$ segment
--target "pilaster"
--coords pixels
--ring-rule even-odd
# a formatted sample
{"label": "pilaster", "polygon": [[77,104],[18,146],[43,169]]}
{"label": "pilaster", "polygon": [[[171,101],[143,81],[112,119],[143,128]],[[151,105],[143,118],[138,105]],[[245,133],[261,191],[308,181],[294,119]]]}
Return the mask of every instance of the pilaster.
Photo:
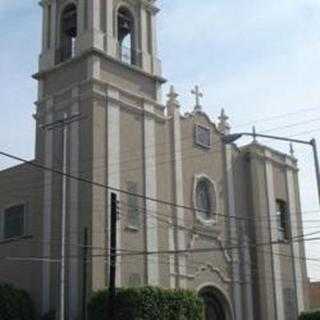
{"label": "pilaster", "polygon": [[[276,320],[285,320],[284,308],[283,289],[282,273],[281,266],[281,262],[279,254],[280,252],[280,248],[279,244],[271,244],[271,252],[273,264],[273,280],[274,292],[276,299]],[[276,208],[276,202],[274,186],[273,169],[272,163],[267,159],[265,164],[266,174],[266,182],[268,202],[271,242],[279,242],[278,235],[277,217]],[[273,158],[269,150],[265,150],[265,158]]]}
{"label": "pilaster", "polygon": [[[119,99],[119,92],[114,89],[108,88],[107,99],[107,112],[108,114],[107,119],[108,141],[108,185],[116,189],[120,189],[120,122],[120,107],[116,103]],[[117,256],[117,264],[116,283],[117,287],[121,287],[122,279],[121,256]],[[117,247],[120,251],[122,247],[122,221],[119,219],[117,222]],[[110,226],[110,216],[111,218],[110,204],[108,207],[108,229]],[[111,192],[108,192],[108,203],[110,202]],[[110,244],[110,234],[107,239]],[[118,192],[118,199],[120,199],[120,195]]]}
{"label": "pilaster", "polygon": [[147,72],[152,72],[151,67],[151,56],[148,50],[149,34],[152,31],[148,29],[147,14],[148,16],[148,14],[144,6],[142,4],[140,11],[140,20],[141,40],[141,54],[142,68]]}
{"label": "pilaster", "polygon": [[[81,258],[80,260],[79,255],[80,251],[78,246],[75,245],[80,242],[79,215],[79,181],[72,179],[69,182],[70,193],[69,200],[69,243],[72,244],[69,249],[71,258],[69,262],[69,319],[73,320],[77,319],[79,313],[80,287],[79,279],[80,279],[79,271]],[[79,176],[79,122],[76,121],[70,124],[69,155],[70,162],[69,163],[70,167],[69,171],[72,176]],[[79,115],[79,101],[75,100],[71,107],[71,116]],[[76,100],[79,96],[79,90],[76,86],[72,91],[72,98]]]}
{"label": "pilaster", "polygon": [[[296,196],[294,176],[295,174],[293,170],[289,169],[289,165],[286,169],[286,177],[288,197],[289,212],[291,233],[291,238],[296,238],[302,235],[302,230],[299,230],[300,213],[297,207],[297,200]],[[303,280],[301,262],[304,257],[301,256],[300,249],[300,243],[296,241],[292,241],[291,246],[292,251],[295,286],[298,314],[305,310],[304,299]],[[288,158],[287,157],[286,162],[290,165],[291,164]]]}
{"label": "pilaster", "polygon": [[[40,71],[51,68],[55,65],[56,37],[56,17],[57,11],[56,9],[57,5],[55,0],[49,3],[46,1],[41,1],[41,5],[43,9],[43,16],[42,39],[42,51],[39,58],[39,69]],[[48,9],[50,5],[50,10]],[[50,13],[50,18],[49,16]]]}
{"label": "pilaster", "polygon": [[[145,197],[157,199],[157,190],[156,153],[155,123],[155,120],[145,113],[144,118],[144,130],[143,134],[144,138],[144,143],[145,187]],[[158,251],[158,222],[157,217],[152,214],[157,211],[157,204],[155,201],[145,200],[146,214],[146,227],[147,251]],[[148,285],[155,286],[159,286],[159,259],[158,255],[147,255],[147,271]],[[144,108],[147,112],[153,112],[153,106],[145,101]]]}
{"label": "pilaster", "polygon": [[[172,116],[173,136],[172,138],[174,150],[173,158],[174,156],[174,164],[173,168],[174,176],[174,202],[180,206],[184,205],[183,177],[182,166],[182,151],[181,140],[180,105],[176,99],[178,96],[174,91],[174,87],[171,87],[171,91],[168,95],[169,99],[167,106],[169,115]],[[174,221],[182,228],[176,228],[177,236],[177,248],[174,250],[186,250],[186,236],[185,231],[183,228],[185,225],[185,212],[183,208],[178,207],[173,209],[175,214]],[[179,255],[176,260],[178,263],[177,269],[178,271],[178,277],[177,281],[178,287],[183,288],[187,288],[187,259],[186,255]]]}
{"label": "pilaster", "polygon": [[[232,145],[225,145],[226,159],[226,171],[227,183],[228,197],[229,219],[229,228],[230,232],[231,246],[240,244],[240,239],[238,234],[237,225],[237,216],[235,198],[234,181],[232,149]],[[240,281],[241,281],[240,260],[239,250],[232,250],[232,263],[233,285],[234,316],[236,320],[243,320],[242,299],[242,293]]]}
{"label": "pilaster", "polygon": [[[42,252],[44,257],[51,257],[51,251],[50,244],[52,232],[52,193],[53,173],[50,171],[44,171],[44,194],[43,205],[44,203],[43,212],[43,248]],[[44,261],[42,265],[42,314],[48,313],[51,307],[50,304],[50,277],[51,267],[50,262]],[[50,168],[53,166],[53,132],[51,129],[50,131],[46,130],[44,133],[45,149],[44,156],[45,154],[44,165]],[[47,101],[46,108],[46,115],[45,119],[46,123],[51,123],[53,120],[52,110],[53,104],[53,100],[52,98]]]}
{"label": "pilaster", "polygon": [[105,34],[106,40],[105,38],[106,44],[106,48],[107,54],[113,57],[116,57],[117,53],[117,40],[115,36],[114,25],[115,27],[114,16],[114,2],[113,0],[109,0],[106,4],[106,36]]}
{"label": "pilaster", "polygon": [[[99,290],[104,288],[106,282],[105,257],[101,256],[102,248],[106,248],[106,214],[107,210],[106,203],[106,192],[105,188],[97,186],[92,186],[92,211],[87,214],[92,214],[91,225],[91,235],[93,248],[91,251],[93,256],[92,259],[92,290]],[[106,145],[107,133],[106,129],[107,113],[105,104],[99,100],[94,100],[93,98],[91,107],[92,109],[92,129],[92,144],[91,148],[92,156],[92,180],[102,185],[107,185],[107,154]]]}

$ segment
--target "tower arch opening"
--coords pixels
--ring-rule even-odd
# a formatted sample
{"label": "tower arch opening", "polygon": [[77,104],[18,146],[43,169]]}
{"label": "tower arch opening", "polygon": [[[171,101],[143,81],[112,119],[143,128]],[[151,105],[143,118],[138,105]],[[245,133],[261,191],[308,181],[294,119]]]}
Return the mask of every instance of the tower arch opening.
{"label": "tower arch opening", "polygon": [[73,3],[69,3],[64,9],[61,15],[60,22],[61,26],[60,39],[60,62],[67,60],[75,56],[75,41],[78,33],[77,26],[77,6]]}
{"label": "tower arch opening", "polygon": [[227,299],[222,292],[218,289],[212,286],[206,286],[199,291],[198,295],[202,299],[204,308],[204,320],[232,320],[232,314],[230,309],[230,305]]}
{"label": "tower arch opening", "polygon": [[136,64],[137,62],[135,43],[135,21],[133,15],[128,8],[124,6],[120,6],[117,12],[117,37],[118,43],[119,57],[121,61],[130,64]]}

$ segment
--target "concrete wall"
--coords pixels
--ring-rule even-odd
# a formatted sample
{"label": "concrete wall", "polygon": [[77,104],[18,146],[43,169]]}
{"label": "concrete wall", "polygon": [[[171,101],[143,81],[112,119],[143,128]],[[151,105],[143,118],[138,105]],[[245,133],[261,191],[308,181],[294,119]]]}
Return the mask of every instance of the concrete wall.
{"label": "concrete wall", "polygon": [[[42,240],[42,221],[43,205],[42,201],[43,189],[43,172],[27,165],[20,165],[0,172],[0,183],[2,187],[0,189],[0,208],[1,222],[3,222],[3,215],[5,209],[14,205],[24,204],[26,207],[25,236],[16,239],[0,241],[0,251],[2,257],[8,257],[8,259],[1,259],[0,270],[0,281],[14,285],[15,287],[24,289],[30,293],[37,306],[37,311],[41,312],[40,307],[42,298],[41,281],[41,276],[42,261],[41,263],[43,241]],[[55,241],[53,245],[58,245]]]}

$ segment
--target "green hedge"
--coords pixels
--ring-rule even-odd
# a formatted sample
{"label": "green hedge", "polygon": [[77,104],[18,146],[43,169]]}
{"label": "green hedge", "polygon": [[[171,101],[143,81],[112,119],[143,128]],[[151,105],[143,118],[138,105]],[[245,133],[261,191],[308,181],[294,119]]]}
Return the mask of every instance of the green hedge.
{"label": "green hedge", "polygon": [[299,319],[302,320],[320,320],[320,310],[314,310],[316,311],[311,311],[302,313]]}
{"label": "green hedge", "polygon": [[14,288],[13,286],[6,284],[0,284],[0,320],[35,320],[36,316],[35,315],[35,307],[33,302],[28,293],[23,290]]}
{"label": "green hedge", "polygon": [[[143,288],[121,289],[117,291],[115,302],[115,311],[117,320],[203,320],[203,310],[201,301],[194,292],[183,290],[166,290],[158,288],[148,287]],[[94,294],[88,305],[88,320],[98,320],[105,319],[107,312],[108,290],[100,291]]]}

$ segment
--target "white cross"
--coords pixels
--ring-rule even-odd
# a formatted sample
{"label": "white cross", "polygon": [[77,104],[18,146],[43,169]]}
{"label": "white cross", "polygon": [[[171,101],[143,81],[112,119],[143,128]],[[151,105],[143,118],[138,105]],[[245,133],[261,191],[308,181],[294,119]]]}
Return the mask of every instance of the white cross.
{"label": "white cross", "polygon": [[195,95],[196,104],[195,106],[195,110],[201,110],[200,99],[201,98],[203,98],[203,94],[201,93],[198,84],[197,86],[196,84],[195,89],[194,89],[190,92],[194,95]]}

